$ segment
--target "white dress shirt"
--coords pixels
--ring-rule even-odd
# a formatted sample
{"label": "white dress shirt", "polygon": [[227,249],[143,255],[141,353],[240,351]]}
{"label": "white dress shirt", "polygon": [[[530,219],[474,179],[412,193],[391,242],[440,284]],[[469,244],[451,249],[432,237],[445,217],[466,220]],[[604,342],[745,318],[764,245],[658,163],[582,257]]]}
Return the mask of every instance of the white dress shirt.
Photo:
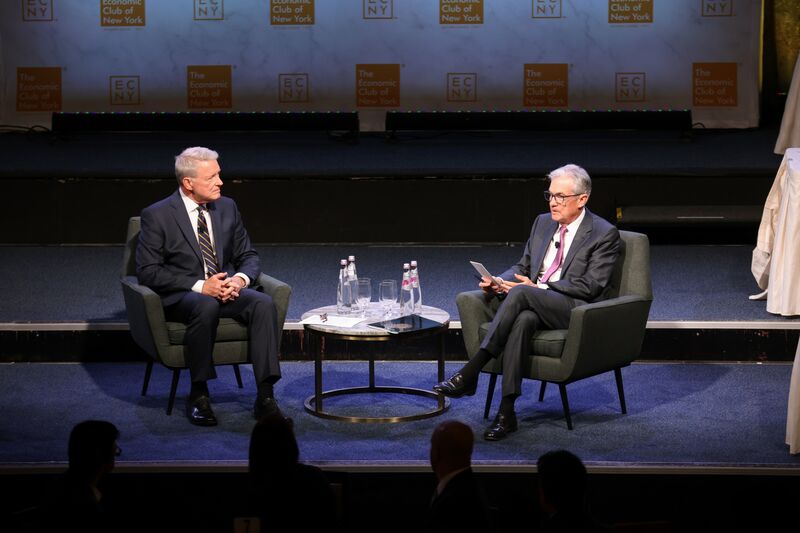
{"label": "white dress shirt", "polygon": [[[197,226],[199,214],[198,209],[200,205],[186,195],[181,187],[179,190],[180,194],[187,211],[195,236],[199,244],[199,237],[197,231]],[[214,236],[213,224],[209,213],[206,219],[210,240],[216,251]],[[201,293],[206,278],[197,281],[192,287],[192,291]],[[241,277],[245,282],[244,289],[250,285],[250,280],[248,276],[242,273],[238,272],[234,275]]]}
{"label": "white dress shirt", "polygon": [[[582,209],[580,215],[571,223],[567,225],[567,230],[564,236],[564,242],[557,244],[559,237],[561,226],[559,225],[551,240],[543,261],[536,276],[537,286],[546,290],[549,286],[545,283],[539,283],[539,281],[546,270],[552,263],[556,256],[559,246],[563,247],[562,254],[562,264],[568,253],[577,231],[585,216],[586,210]],[[561,279],[562,268],[560,266],[550,277],[548,281],[557,281]]]}

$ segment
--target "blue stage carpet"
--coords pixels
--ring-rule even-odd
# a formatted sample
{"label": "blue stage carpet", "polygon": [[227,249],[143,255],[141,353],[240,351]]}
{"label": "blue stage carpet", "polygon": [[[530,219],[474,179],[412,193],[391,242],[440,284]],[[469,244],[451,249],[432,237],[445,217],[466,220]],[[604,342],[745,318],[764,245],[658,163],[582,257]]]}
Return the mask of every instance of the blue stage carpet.
{"label": "blue stage carpet", "polygon": [[[476,397],[453,400],[449,411],[437,418],[396,424],[358,424],[320,419],[304,412],[303,400],[313,392],[313,363],[286,361],[276,391],[283,410],[294,419],[303,460],[326,466],[375,465],[427,468],[429,436],[436,423],[449,418],[461,419],[473,427],[478,438],[474,456],[475,464],[493,467],[534,464],[540,454],[554,448],[570,448],[592,466],[638,466],[773,467],[800,469],[800,456],[791,457],[784,442],[786,409],[791,364],[673,364],[639,363],[623,370],[629,414],[621,415],[612,373],[568,386],[575,430],[567,431],[556,386],[551,386],[543,403],[537,403],[538,382],[525,382],[525,395],[517,402],[521,429],[504,442],[490,443],[479,438],[487,423],[481,416],[488,378],[483,376]],[[188,374],[184,372],[173,416],[165,416],[170,373],[162,367],[155,366],[148,396],[140,397],[144,363],[103,363],[81,364],[18,363],[0,365],[0,401],[4,411],[0,428],[0,464],[41,464],[65,462],[68,433],[74,424],[88,418],[112,420],[121,430],[121,466],[158,463],[177,465],[246,465],[254,386],[250,366],[243,367],[244,390],[237,389],[231,368],[219,368],[219,378],[209,385],[220,425],[214,428],[191,427],[183,414],[184,398],[188,388]],[[394,395],[376,399],[361,395],[325,404],[327,409],[349,413],[406,414],[411,410],[429,408],[434,401]],[[378,362],[377,385],[400,385],[428,388],[436,381],[434,362]],[[366,385],[366,363],[360,362],[325,362],[324,389]],[[458,368],[457,363],[447,365],[449,373]],[[400,408],[398,402],[413,402]]]}

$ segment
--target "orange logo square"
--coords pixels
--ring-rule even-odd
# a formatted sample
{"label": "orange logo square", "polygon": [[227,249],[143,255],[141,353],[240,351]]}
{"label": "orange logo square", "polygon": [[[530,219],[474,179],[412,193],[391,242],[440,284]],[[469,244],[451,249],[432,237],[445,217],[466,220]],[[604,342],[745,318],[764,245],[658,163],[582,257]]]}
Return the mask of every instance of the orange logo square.
{"label": "orange logo square", "polygon": [[362,15],[362,19],[389,19],[393,18],[393,0],[363,0]]}
{"label": "orange logo square", "polygon": [[270,0],[270,23],[273,25],[313,25],[315,22],[315,0]]}
{"label": "orange logo square", "polygon": [[693,106],[737,106],[737,63],[693,63],[692,79],[693,89]]}
{"label": "orange logo square", "polygon": [[484,0],[440,0],[440,24],[483,24],[484,20]]}
{"label": "orange logo square", "polygon": [[62,84],[60,67],[17,67],[17,76],[16,110],[20,112],[51,111],[60,111],[62,104]]}
{"label": "orange logo square", "polygon": [[704,17],[729,17],[733,16],[733,0],[702,0],[701,9],[701,15]]}
{"label": "orange logo square", "polygon": [[653,0],[609,0],[608,9],[608,23],[653,23]]}
{"label": "orange logo square", "polygon": [[54,19],[53,10],[53,0],[22,0],[22,19],[25,21],[51,21]]}
{"label": "orange logo square", "polygon": [[140,80],[139,76],[109,76],[109,101],[111,105],[136,105],[140,104]]}
{"label": "orange logo square", "polygon": [[646,99],[646,74],[643,72],[616,72],[615,93],[615,100],[618,102],[644,102]]}
{"label": "orange logo square", "polygon": [[568,103],[568,64],[524,64],[524,77],[523,98],[524,106],[541,107],[566,107]]}
{"label": "orange logo square", "polygon": [[278,90],[279,102],[293,103],[296,102],[309,102],[309,77],[307,73],[291,73],[289,74],[279,74]]}
{"label": "orange logo square", "polygon": [[477,73],[447,73],[447,87],[446,100],[454,102],[473,102],[477,101]]}
{"label": "orange logo square", "polygon": [[194,0],[194,20],[224,20],[224,0]]}
{"label": "orange logo square", "polygon": [[532,18],[562,18],[562,0],[532,0]]}
{"label": "orange logo square", "polygon": [[123,3],[118,0],[100,0],[100,14],[101,26],[106,27],[120,27],[141,26],[145,26],[145,0],[125,0]]}
{"label": "orange logo square", "polygon": [[187,107],[192,108],[232,108],[232,70],[230,65],[215,65],[213,66],[187,66]]}
{"label": "orange logo square", "polygon": [[357,106],[366,107],[396,107],[400,105],[400,64],[356,64],[356,98]]}

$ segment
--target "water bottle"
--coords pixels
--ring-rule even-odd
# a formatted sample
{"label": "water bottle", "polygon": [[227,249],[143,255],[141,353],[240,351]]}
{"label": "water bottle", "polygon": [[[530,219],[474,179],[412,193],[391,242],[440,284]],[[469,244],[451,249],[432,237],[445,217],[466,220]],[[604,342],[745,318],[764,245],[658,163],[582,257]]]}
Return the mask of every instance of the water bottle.
{"label": "water bottle", "polygon": [[337,313],[341,315],[346,315],[350,313],[352,308],[352,287],[347,277],[347,259],[341,259],[340,264],[339,279],[337,289]]}
{"label": "water bottle", "polygon": [[401,316],[413,314],[414,312],[414,305],[413,294],[411,285],[410,270],[410,263],[403,263],[403,275],[400,293],[400,312]]}
{"label": "water bottle", "polygon": [[410,277],[412,294],[414,305],[414,313],[420,314],[422,312],[422,308],[421,287],[419,277],[417,261],[413,259],[410,263]]}
{"label": "water bottle", "polygon": [[355,260],[355,256],[352,255],[348,256],[346,271],[346,280],[350,287],[351,303],[351,308],[354,312],[357,311],[358,305],[357,298],[358,300],[358,280]]}
{"label": "water bottle", "polygon": [[357,281],[357,276],[355,260],[355,256],[349,255],[347,262],[347,274],[348,280],[353,281]]}

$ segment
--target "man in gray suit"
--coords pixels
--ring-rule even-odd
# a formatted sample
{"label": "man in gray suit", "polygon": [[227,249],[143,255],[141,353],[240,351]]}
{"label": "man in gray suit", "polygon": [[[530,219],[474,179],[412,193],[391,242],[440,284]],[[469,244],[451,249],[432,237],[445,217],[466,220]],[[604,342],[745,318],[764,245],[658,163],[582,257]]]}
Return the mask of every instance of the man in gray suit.
{"label": "man in gray suit", "polygon": [[522,257],[518,263],[494,279],[483,278],[478,286],[489,295],[503,300],[477,353],[463,368],[449,379],[434,386],[434,390],[454,398],[475,394],[480,371],[489,360],[503,354],[502,399],[498,414],[483,436],[488,440],[500,440],[518,428],[514,407],[515,400],[521,394],[522,364],[529,351],[531,336],[539,329],[568,329],[571,311],[574,307],[603,299],[619,254],[620,238],[617,229],[585,207],[591,193],[591,179],[583,168],[570,164],[552,171],[548,176],[550,181],[549,190],[543,193],[551,212],[538,216],[534,222]]}
{"label": "man in gray suit", "polygon": [[251,244],[235,202],[221,195],[222,184],[217,152],[201,147],[192,147],[176,156],[175,169],[179,187],[172,195],[144,209],[141,214],[141,228],[136,255],[138,280],[161,296],[166,319],[186,323],[186,358],[193,383],[187,403],[187,416],[192,424],[207,426],[217,425],[217,420],[210,403],[207,380],[217,377],[211,357],[220,317],[233,318],[249,326],[249,354],[258,388],[258,394],[254,407],[254,416],[258,418],[279,413],[273,394],[273,385],[281,376],[278,360],[279,327],[276,308],[270,296],[251,288],[260,275],[260,259]]}

